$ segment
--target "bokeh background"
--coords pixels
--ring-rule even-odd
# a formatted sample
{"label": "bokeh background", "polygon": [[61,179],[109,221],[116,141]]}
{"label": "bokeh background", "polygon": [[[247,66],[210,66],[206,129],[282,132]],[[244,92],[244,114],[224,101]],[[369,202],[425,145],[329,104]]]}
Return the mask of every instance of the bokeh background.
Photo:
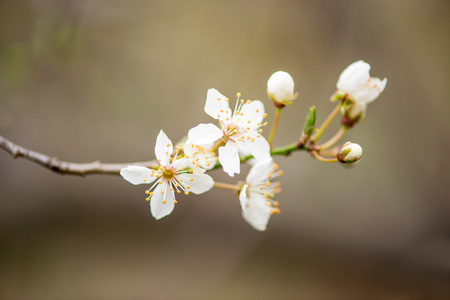
{"label": "bokeh background", "polygon": [[[286,173],[282,180],[281,215],[272,217],[266,232],[257,232],[241,219],[238,199],[230,191],[214,190],[200,196],[181,197],[173,214],[157,222],[151,216],[142,186],[133,186],[118,176],[92,175],[85,178],[59,175],[23,159],[15,159],[0,150],[0,299],[450,299],[450,183],[448,155],[449,137],[450,2],[445,0],[313,1],[161,1],[51,0],[0,1],[0,134],[25,147],[68,161],[134,162],[153,159],[155,138],[162,128],[174,142],[183,137],[192,126],[212,121],[203,111],[207,88],[214,87],[231,98],[238,91],[247,99],[260,99],[265,102],[270,126],[274,113],[265,91],[267,79],[274,71],[285,70],[293,76],[300,96],[293,105],[284,110],[274,145],[280,146],[297,140],[308,108],[316,104],[320,123],[334,106],[328,101],[341,71],[353,61],[363,59],[372,65],[371,75],[389,79],[385,92],[369,108],[367,118],[343,138],[363,145],[364,159],[353,168],[321,163],[301,152],[275,159]],[[215,170],[212,175],[218,180],[232,183],[245,177],[248,167],[235,180]],[[339,123],[334,122],[324,138],[331,136]]]}

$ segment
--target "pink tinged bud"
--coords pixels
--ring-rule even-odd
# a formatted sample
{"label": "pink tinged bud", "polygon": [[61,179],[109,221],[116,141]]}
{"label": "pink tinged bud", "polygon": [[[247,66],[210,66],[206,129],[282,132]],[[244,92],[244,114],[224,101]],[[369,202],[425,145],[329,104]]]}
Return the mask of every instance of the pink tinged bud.
{"label": "pink tinged bud", "polygon": [[267,92],[269,97],[273,100],[275,105],[282,107],[291,104],[293,100],[297,98],[298,93],[294,93],[294,81],[290,74],[286,72],[282,71],[278,71],[273,73],[269,79],[267,83]]}
{"label": "pink tinged bud", "polygon": [[342,147],[337,155],[338,160],[342,163],[346,163],[348,164],[353,163],[359,161],[362,157],[362,149],[360,145],[354,143],[348,142],[347,141]]}
{"label": "pink tinged bud", "polygon": [[367,107],[367,104],[355,101],[351,98],[347,98],[342,106],[341,110],[342,120],[341,118],[341,123],[349,127],[353,126],[357,123],[363,120],[365,116]]}

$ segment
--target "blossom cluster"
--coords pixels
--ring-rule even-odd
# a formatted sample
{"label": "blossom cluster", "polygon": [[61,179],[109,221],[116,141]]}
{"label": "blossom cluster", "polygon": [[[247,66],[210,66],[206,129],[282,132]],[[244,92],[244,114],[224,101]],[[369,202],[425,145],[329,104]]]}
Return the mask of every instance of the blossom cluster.
{"label": "blossom cluster", "polygon": [[[204,109],[205,113],[217,121],[217,123],[202,123],[188,130],[185,142],[175,145],[162,130],[158,134],[155,146],[155,154],[159,167],[149,168],[141,166],[129,166],[122,169],[120,173],[123,178],[134,185],[149,184],[150,188],[146,192],[152,215],[158,220],[170,214],[177,203],[176,194],[202,194],[215,187],[234,190],[241,205],[241,212],[244,220],[257,230],[266,230],[270,216],[280,212],[279,203],[273,199],[281,190],[281,183],[273,180],[283,174],[273,159],[271,153],[271,140],[275,131],[276,123],[272,129],[271,137],[267,140],[262,133],[267,124],[264,120],[267,116],[263,103],[258,100],[244,100],[238,92],[233,111],[230,107],[230,100],[214,88],[208,90]],[[385,89],[386,79],[382,80],[369,76],[370,65],[361,60],[350,65],[341,75],[337,83],[337,96],[342,102],[340,108],[343,119],[348,124],[355,123],[364,117],[367,104],[375,99]],[[291,104],[298,94],[294,92],[294,82],[290,74],[278,70],[269,79],[267,85],[267,93],[277,109]],[[240,182],[235,185],[217,183],[205,172],[221,167],[231,178],[240,173],[242,161],[252,161],[252,166],[244,182]],[[362,153],[361,146],[347,142],[335,156],[335,160],[347,163],[352,163],[360,159]],[[308,150],[315,151],[315,157],[320,157],[318,148],[312,147]],[[314,145],[313,137],[309,144]]]}

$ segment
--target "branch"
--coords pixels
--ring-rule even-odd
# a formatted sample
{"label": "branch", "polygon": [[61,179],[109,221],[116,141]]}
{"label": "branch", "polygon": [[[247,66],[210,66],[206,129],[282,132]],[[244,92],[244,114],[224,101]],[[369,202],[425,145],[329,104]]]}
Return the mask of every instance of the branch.
{"label": "branch", "polygon": [[[57,173],[62,174],[85,176],[91,174],[104,174],[119,175],[121,169],[131,165],[138,166],[142,166],[155,169],[159,167],[159,163],[155,160],[141,162],[119,163],[103,163],[99,161],[96,161],[88,163],[77,163],[62,161],[55,157],[51,157],[31,150],[29,150],[14,143],[1,136],[0,137],[0,148],[11,154],[14,158],[21,157],[38,164]],[[271,155],[288,155],[292,152],[302,150],[309,150],[296,143],[285,146],[271,149]],[[241,163],[254,157],[250,155],[245,157],[241,158]],[[218,161],[213,169],[221,167],[220,163]]]}
{"label": "branch", "polygon": [[121,163],[103,163],[99,161],[96,161],[88,163],[77,163],[62,161],[55,157],[51,157],[25,148],[15,144],[0,135],[0,148],[2,148],[13,156],[14,158],[21,157],[36,163],[57,173],[64,174],[84,176],[90,174],[105,174],[118,175],[121,169],[131,165],[142,166],[151,168],[156,167],[160,167],[156,160],[143,162]]}

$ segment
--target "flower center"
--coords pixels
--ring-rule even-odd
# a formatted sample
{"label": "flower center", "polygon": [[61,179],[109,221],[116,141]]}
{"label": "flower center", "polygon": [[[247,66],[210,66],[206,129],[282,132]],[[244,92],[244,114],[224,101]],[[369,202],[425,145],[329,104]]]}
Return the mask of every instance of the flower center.
{"label": "flower center", "polygon": [[228,126],[224,126],[223,129],[224,136],[229,139],[233,136],[238,133],[238,127],[235,125],[230,125]]}
{"label": "flower center", "polygon": [[163,166],[162,175],[164,178],[169,180],[173,178],[174,176],[175,175],[173,170],[172,169],[164,168]]}

